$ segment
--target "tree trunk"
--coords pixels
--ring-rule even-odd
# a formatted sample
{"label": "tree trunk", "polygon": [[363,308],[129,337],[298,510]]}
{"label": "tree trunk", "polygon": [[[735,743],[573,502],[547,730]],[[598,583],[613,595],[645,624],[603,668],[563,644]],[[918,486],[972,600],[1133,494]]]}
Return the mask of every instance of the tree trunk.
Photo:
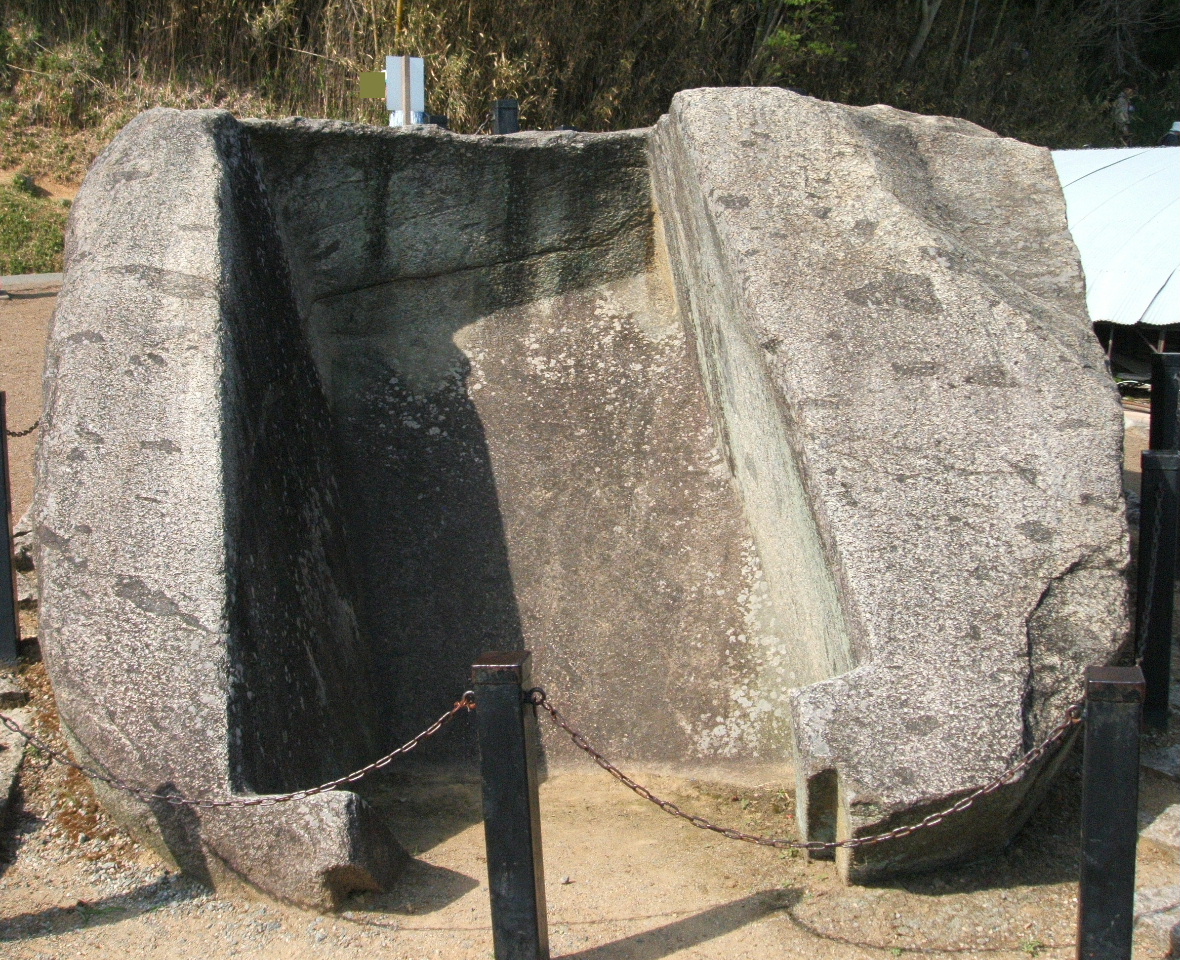
{"label": "tree trunk", "polygon": [[1008,4],[1008,0],[1003,0],[997,18],[989,46],[989,53],[993,50],[999,37],[1004,16]]}
{"label": "tree trunk", "polygon": [[963,65],[965,71],[969,63],[972,41],[977,17],[979,0],[974,0],[972,14],[969,26],[965,49]]}
{"label": "tree trunk", "polygon": [[920,55],[927,41],[935,18],[941,6],[942,0],[921,0],[921,6],[922,16],[917,33],[909,49],[903,68],[903,74],[907,74],[911,71]]}

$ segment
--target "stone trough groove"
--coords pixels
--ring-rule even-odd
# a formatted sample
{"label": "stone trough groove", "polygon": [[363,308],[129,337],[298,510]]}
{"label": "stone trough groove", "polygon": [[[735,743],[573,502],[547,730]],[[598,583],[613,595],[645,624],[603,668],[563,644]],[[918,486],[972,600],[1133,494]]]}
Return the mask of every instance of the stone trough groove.
{"label": "stone trough groove", "polygon": [[[280,793],[331,779],[380,755],[451,705],[484,651],[531,648],[537,681],[561,697],[588,736],[619,761],[722,779],[797,782],[801,821],[810,840],[857,835],[909,821],[987,781],[1053,726],[1089,663],[1110,661],[1126,635],[1119,405],[1083,311],[1080,272],[1048,154],[958,121],[826,104],[779,90],[686,91],[652,131],[464,137],[429,128],[400,131],[327,121],[240,121],[221,111],[152,110],[133,120],[97,161],[71,211],[65,276],[51,335],[35,509],[43,647],[66,731],[80,760],[152,789],[200,796]],[[215,883],[239,878],[292,901],[329,908],[349,892],[389,885],[405,856],[377,807],[339,790],[284,808],[183,812],[106,795],[115,813],[191,873]],[[973,855],[1005,842],[1031,808],[1048,767],[943,829],[840,857],[851,880]],[[459,728],[424,748],[425,763],[470,767],[475,743]],[[547,740],[549,764],[572,761],[569,745]]]}

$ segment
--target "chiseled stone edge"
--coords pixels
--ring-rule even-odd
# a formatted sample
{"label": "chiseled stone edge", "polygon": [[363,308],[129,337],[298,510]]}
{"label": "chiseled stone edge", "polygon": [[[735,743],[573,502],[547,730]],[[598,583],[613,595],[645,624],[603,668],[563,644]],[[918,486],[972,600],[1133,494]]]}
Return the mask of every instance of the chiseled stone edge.
{"label": "chiseled stone edge", "polygon": [[[683,311],[695,327],[719,430],[729,443],[731,464],[747,502],[762,494],[749,486],[732,439],[750,424],[735,422],[708,370],[714,354],[745,345],[748,360],[741,377],[775,399],[824,549],[826,570],[810,569],[822,594],[827,571],[834,575],[848,632],[852,669],[844,673],[832,659],[832,676],[795,691],[793,705],[800,825],[811,840],[862,836],[921,819],[996,776],[1059,719],[1058,710],[1080,694],[1081,671],[1088,662],[1107,662],[1126,640],[1126,529],[1118,504],[1118,406],[1085,317],[1076,252],[1066,230],[1063,204],[1045,151],[1001,139],[964,121],[921,117],[885,108],[846,108],[777,90],[699,91],[679,93],[653,135],[653,178],[666,226]],[[757,229],[773,221],[785,224],[780,185],[761,182],[785,169],[765,168],[738,147],[762,149],[777,136],[780,154],[797,149],[805,177],[864,201],[865,184],[898,205],[918,233],[927,231],[955,252],[956,261],[930,264],[945,286],[968,301],[988,287],[1026,317],[1024,330],[1044,341],[1044,360],[1056,347],[1080,381],[1070,400],[1097,404],[1087,426],[1094,438],[1096,461],[1078,487],[1093,486],[1076,508],[1058,504],[1075,524],[1094,523],[1091,540],[1062,550],[1059,557],[1025,559],[1016,543],[1003,544],[1031,596],[1025,614],[1026,641],[1013,634],[1006,642],[1014,655],[1026,643],[1024,676],[996,687],[979,661],[955,652],[951,638],[935,636],[895,651],[879,635],[891,632],[864,581],[848,574],[844,550],[864,551],[845,505],[833,509],[831,483],[816,471],[817,414],[804,402],[827,401],[782,378],[795,345],[785,314],[762,312],[782,297],[782,275],[791,275],[797,264],[766,268]],[[945,825],[908,838],[837,854],[843,876],[856,880],[968,858],[998,847],[1020,828],[1061,759],[1059,755]],[[889,196],[910,177],[927,178],[927,194],[953,195],[963,184],[905,156],[906,125],[920,155],[922,137],[971,137],[1027,178],[1021,203],[1047,223],[1028,233],[1028,254],[1018,224],[970,220],[972,210],[906,209],[906,198]],[[858,136],[870,162],[860,170],[865,183],[845,183],[826,161],[845,155]],[[899,752],[911,766],[908,783],[891,777],[881,760]],[[821,300],[830,276],[815,282],[815,258],[790,280],[817,283]],[[758,512],[747,509],[761,545],[784,528],[758,531]],[[931,711],[944,719],[929,729],[906,729]],[[790,130],[776,110],[800,112],[799,128]],[[1082,622],[1087,606],[1101,605],[1094,625]],[[751,200],[742,186],[779,193]],[[923,531],[913,528],[897,535],[906,544]],[[890,733],[872,735],[883,718]],[[814,143],[793,140],[815,133]],[[808,121],[829,130],[806,130]]]}
{"label": "chiseled stone edge", "polygon": [[[67,270],[53,325],[45,376],[46,406],[38,458],[37,563],[42,585],[41,641],[67,736],[78,758],[110,774],[158,791],[228,798],[241,789],[232,712],[235,631],[248,621],[233,607],[233,567],[251,546],[229,542],[238,531],[237,506],[227,502],[243,467],[225,458],[241,454],[240,420],[259,411],[235,411],[227,370],[240,361],[243,345],[234,342],[258,297],[290,299],[290,289],[243,290],[247,271],[260,267],[235,247],[256,226],[235,218],[266,214],[239,122],[224,111],[151,110],[132,121],[95,163],[72,211],[67,239]],[[120,821],[187,872],[214,885],[242,880],[284,900],[329,909],[350,891],[378,888],[393,878],[406,855],[357,795],[340,791],[281,806],[207,810],[139,800],[100,784],[98,790]],[[151,375],[132,376],[136,364],[174,369],[151,386]],[[92,494],[104,484],[120,492],[98,513]],[[101,399],[138,397],[138,402],[114,400],[123,416],[103,415]],[[278,771],[301,787],[307,770]],[[282,269],[266,282],[288,284]],[[167,503],[164,517],[147,514]]]}

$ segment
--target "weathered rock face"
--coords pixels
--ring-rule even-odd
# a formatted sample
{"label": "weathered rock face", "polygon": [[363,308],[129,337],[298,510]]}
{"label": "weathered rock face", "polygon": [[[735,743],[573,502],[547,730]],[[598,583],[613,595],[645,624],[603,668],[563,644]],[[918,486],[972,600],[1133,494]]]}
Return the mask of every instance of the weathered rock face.
{"label": "weathered rock face", "polygon": [[[782,768],[790,756],[785,692],[771,709],[760,709],[768,636],[751,615],[758,596],[757,565],[744,521],[718,456],[699,375],[675,308],[667,269],[655,253],[645,132],[592,135],[561,133],[482,138],[300,120],[246,123],[247,133],[278,225],[313,357],[332,412],[335,459],[351,549],[359,575],[358,613],[373,652],[373,695],[397,742],[447,708],[467,684],[472,663],[485,651],[526,647],[534,651],[538,671],[615,756],[697,767],[737,760]],[[424,749],[428,757],[474,757],[473,726],[463,725]]]}
{"label": "weathered rock face", "polygon": [[[462,693],[473,661],[491,649],[532,648],[537,678],[609,754],[642,763],[774,780],[796,757],[802,818],[810,837],[847,836],[910,820],[990,778],[1041,735],[1078,691],[1083,666],[1111,658],[1125,630],[1118,404],[1085,319],[1078,266],[1048,154],[958,122],[834,106],[775,90],[686,92],[654,131],[475,138],[317,121],[239,122],[223,112],[150,111],[129,125],[94,166],[72,211],[66,276],[51,337],[35,512],[43,646],[67,732],[83,759],[162,792],[228,797],[304,788],[357,767],[422,729]],[[106,796],[121,815],[199,877],[242,877],[281,897],[318,905],[391,880],[403,855],[374,807],[342,790],[281,807],[197,811]],[[870,849],[842,863],[851,877],[965,856],[1005,841],[1029,808],[1031,776],[940,832]],[[438,761],[470,760],[471,734],[458,725],[423,751]],[[554,763],[569,744],[547,741]]]}
{"label": "weathered rock face", "polygon": [[[1080,270],[1048,152],[1000,137],[962,121],[915,116],[884,107],[847,108],[773,89],[684,92],[653,136],[653,173],[683,307],[695,332],[713,410],[781,618],[795,623],[792,656],[815,681],[792,695],[800,821],[812,840],[863,835],[913,821],[995,776],[1057,723],[1064,706],[1080,696],[1083,666],[1111,659],[1126,635],[1126,529],[1120,503],[1121,411],[1085,314]],[[1028,810],[1032,775],[936,830],[840,856],[842,870],[852,878],[961,858],[997,844],[1018,828]]]}
{"label": "weathered rock face", "polygon": [[[134,120],[92,168],[72,213],[67,245],[69,269],[58,303],[47,361],[45,426],[39,451],[37,509],[42,643],[64,725],[80,753],[115,775],[162,791],[209,796],[283,791],[319,782],[375,755],[374,720],[365,688],[370,674],[350,595],[352,578],[329,461],[329,419],[293,300],[287,267],[238,123],[226,114],[153,111]],[[355,795],[339,793],[268,811],[149,809],[114,795],[107,799],[193,873],[213,878],[228,868],[291,900],[327,905],[350,889],[376,886],[390,878],[401,851]]]}
{"label": "weathered rock face", "polygon": [[[525,646],[589,731],[617,756],[673,765],[764,764],[781,778],[790,753],[784,689],[772,707],[759,692],[773,640],[756,620],[761,597],[756,554],[715,445],[704,393],[653,234],[645,133],[474,138],[309,121],[240,124],[227,114],[152,111],[127,128],[91,172],[74,211],[68,273],[51,337],[38,509],[43,643],[65,723],[81,753],[125,779],[199,796],[282,792],[344,774],[421,730],[466,688],[472,663],[485,651]],[[231,871],[292,900],[329,903],[349,886],[383,882],[398,852],[356,796],[336,794],[271,810],[178,813],[108,798],[199,876]],[[421,755],[455,761],[473,757],[472,730],[458,723]],[[302,831],[307,836],[279,860],[273,852]]]}

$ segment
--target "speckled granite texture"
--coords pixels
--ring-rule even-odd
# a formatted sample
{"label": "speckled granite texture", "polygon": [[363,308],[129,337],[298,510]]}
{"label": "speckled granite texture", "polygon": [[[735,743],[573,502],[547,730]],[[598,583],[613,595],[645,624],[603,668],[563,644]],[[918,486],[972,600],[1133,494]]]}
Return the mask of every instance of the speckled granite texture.
{"label": "speckled granite texture", "polygon": [[[800,821],[811,840],[864,835],[913,821],[994,778],[1057,723],[1065,706],[1080,696],[1084,666],[1109,661],[1126,638],[1127,531],[1121,501],[1121,408],[1085,311],[1081,271],[1048,151],[997,136],[964,121],[913,115],[885,107],[851,108],[772,89],[684,91],[653,136],[653,173],[683,307],[695,331],[711,402],[772,590],[797,625],[792,641],[817,681],[792,697]],[[959,818],[911,838],[838,855],[845,877],[860,878],[967,857],[1004,843],[1029,811],[1037,776],[1027,776]]]}
{"label": "speckled granite texture", "polygon": [[[35,516],[43,647],[67,735],[82,759],[164,792],[234,797],[303,788],[361,765],[425,727],[465,689],[471,662],[490,649],[533,649],[537,678],[591,738],[620,760],[688,775],[798,784],[801,823],[811,839],[857,836],[916,819],[992,778],[1047,731],[1079,690],[1083,666],[1111,659],[1125,636],[1126,530],[1119,497],[1121,412],[1084,312],[1080,271],[1048,153],[957,121],[827,104],[780,90],[686,91],[653,131],[465,137],[427,128],[404,131],[324,121],[239,121],[224,112],[153,110],[132,121],[95,164],[71,212],[66,273],[50,342]],[[105,790],[111,809],[197,877],[243,879],[291,901],[329,908],[350,891],[389,884],[404,856],[377,809],[344,790],[285,807],[205,812],[139,804]],[[1051,763],[938,830],[839,858],[852,880],[973,856],[1005,842],[1030,810]],[[422,751],[426,761],[471,763],[474,741],[462,724]],[[550,764],[576,759],[566,742],[548,738]]]}

